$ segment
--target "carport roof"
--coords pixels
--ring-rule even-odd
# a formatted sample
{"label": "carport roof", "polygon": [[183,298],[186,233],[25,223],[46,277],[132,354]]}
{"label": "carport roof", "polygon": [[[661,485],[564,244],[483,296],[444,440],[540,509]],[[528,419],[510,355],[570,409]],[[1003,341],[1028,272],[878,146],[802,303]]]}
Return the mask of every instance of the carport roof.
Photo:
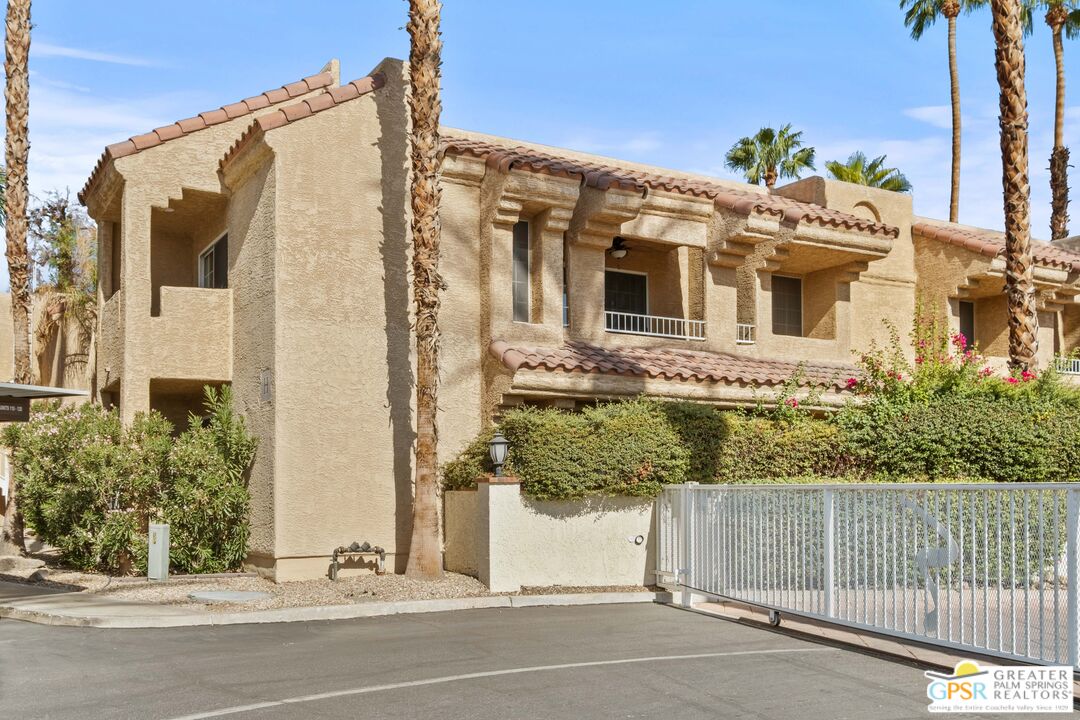
{"label": "carport roof", "polygon": [[13,383],[0,383],[0,398],[39,399],[65,397],[88,397],[88,391]]}

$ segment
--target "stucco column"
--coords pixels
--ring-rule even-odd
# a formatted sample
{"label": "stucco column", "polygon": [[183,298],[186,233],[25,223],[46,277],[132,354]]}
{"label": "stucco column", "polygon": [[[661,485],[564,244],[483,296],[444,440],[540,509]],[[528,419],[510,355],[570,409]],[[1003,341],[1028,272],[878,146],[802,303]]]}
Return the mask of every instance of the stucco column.
{"label": "stucco column", "polygon": [[577,242],[570,244],[569,281],[570,294],[569,298],[571,327],[570,334],[573,338],[595,341],[602,340],[604,335],[605,255],[605,248],[597,245]]}
{"label": "stucco column", "polygon": [[703,298],[703,318],[706,322],[706,334],[705,349],[731,351],[735,348],[737,315],[736,269],[706,263],[704,271]]}
{"label": "stucco column", "polygon": [[519,478],[509,476],[497,477],[489,475],[479,478],[477,483],[476,532],[477,569],[479,578],[492,592],[517,592],[521,586],[515,573],[516,563],[520,561],[515,550],[515,539],[520,530],[514,520],[521,506]]}
{"label": "stucco column", "polygon": [[561,333],[563,325],[563,279],[564,257],[564,235],[569,225],[572,213],[570,208],[554,207],[541,212],[532,223],[537,243],[536,251],[533,256],[540,261],[540,293],[534,293],[534,300],[538,299],[540,308],[539,322]]}
{"label": "stucco column", "polygon": [[123,301],[121,311],[121,320],[124,331],[124,358],[119,397],[121,420],[129,424],[137,413],[149,411],[149,366],[151,283],[151,199],[128,188],[124,193],[122,204],[121,238]]}
{"label": "stucco column", "polygon": [[754,290],[753,295],[755,300],[756,310],[754,319],[755,325],[756,346],[761,354],[768,354],[774,343],[774,336],[772,330],[772,313],[771,274],[764,271],[758,271],[753,274],[754,280],[753,284]]}

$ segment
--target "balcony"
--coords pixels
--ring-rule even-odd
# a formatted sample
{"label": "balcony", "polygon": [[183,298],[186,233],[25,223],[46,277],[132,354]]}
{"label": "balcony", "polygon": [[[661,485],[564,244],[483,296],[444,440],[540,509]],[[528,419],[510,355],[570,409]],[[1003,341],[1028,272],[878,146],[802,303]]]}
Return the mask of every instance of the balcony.
{"label": "balcony", "polygon": [[605,311],[605,328],[606,332],[664,338],[697,341],[705,341],[705,322],[701,320],[690,320],[679,318],[637,314],[611,311]]}
{"label": "balcony", "polygon": [[150,365],[155,377],[212,381],[231,381],[232,291],[228,289],[216,289],[161,286],[160,317],[150,317],[148,331],[143,337],[151,354]]}
{"label": "balcony", "polygon": [[1064,375],[1080,375],[1080,358],[1060,357],[1055,359],[1055,368],[1058,373]]}

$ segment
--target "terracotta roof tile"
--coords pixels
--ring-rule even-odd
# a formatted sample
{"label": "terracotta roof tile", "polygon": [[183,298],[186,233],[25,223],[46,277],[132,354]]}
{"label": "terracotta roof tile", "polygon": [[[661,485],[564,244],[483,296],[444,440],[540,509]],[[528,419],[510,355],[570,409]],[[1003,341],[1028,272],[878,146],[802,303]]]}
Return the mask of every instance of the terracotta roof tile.
{"label": "terracotta roof tile", "polygon": [[[966,227],[950,223],[921,221],[912,224],[912,233],[926,238],[965,248],[989,257],[1005,256],[1005,237],[1003,233],[987,230]],[[1080,255],[1066,249],[1042,241],[1031,240],[1032,257],[1037,264],[1080,272]]]}
{"label": "terracotta roof tile", "polygon": [[776,195],[737,190],[703,180],[663,175],[573,158],[557,156],[531,148],[449,135],[443,135],[443,148],[446,153],[472,156],[485,159],[488,166],[505,172],[512,168],[561,177],[580,179],[586,185],[605,190],[612,188],[643,191],[647,188],[712,199],[716,205],[743,214],[755,213],[773,215],[789,223],[807,222],[823,226],[897,238],[900,232],[897,227],[871,221],[846,213]]}
{"label": "terracotta roof tile", "polygon": [[172,124],[109,146],[99,159],[88,180],[77,197],[83,203],[108,162],[235,118],[331,85],[334,79],[330,72],[321,72],[285,86],[220,108],[202,113],[194,117],[184,119]]}
{"label": "terracotta roof tile", "polygon": [[199,116],[207,126],[229,121],[229,114],[222,109],[217,109],[201,113]]}
{"label": "terracotta roof tile", "polygon": [[489,347],[489,352],[513,372],[521,368],[542,370],[655,377],[670,380],[693,380],[735,384],[780,385],[801,370],[807,384],[822,385],[839,390],[845,389],[847,379],[859,373],[853,366],[837,363],[801,363],[745,357],[726,353],[660,348],[604,348],[580,342],[570,342],[557,348],[516,345],[496,340]]}
{"label": "terracotta roof tile", "polygon": [[385,78],[380,72],[339,87],[331,88],[326,92],[262,115],[255,119],[222,158],[219,165],[223,167],[257,136],[262,133],[310,116],[367,94],[385,85]]}
{"label": "terracotta roof tile", "polygon": [[247,106],[244,102],[238,102],[223,106],[222,109],[227,115],[231,119],[239,117],[252,111]]}
{"label": "terracotta roof tile", "polygon": [[260,95],[243,100],[242,103],[248,107],[249,111],[253,111],[267,107],[271,104],[271,102],[265,93]]}

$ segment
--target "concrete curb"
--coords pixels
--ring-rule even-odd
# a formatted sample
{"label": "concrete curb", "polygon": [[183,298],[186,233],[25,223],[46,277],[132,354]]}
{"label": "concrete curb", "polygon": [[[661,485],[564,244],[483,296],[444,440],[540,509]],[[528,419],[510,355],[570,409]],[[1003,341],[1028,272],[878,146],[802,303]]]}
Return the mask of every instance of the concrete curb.
{"label": "concrete curb", "polygon": [[91,627],[107,629],[163,628],[339,620],[402,614],[442,612],[474,609],[631,603],[671,603],[671,594],[664,592],[645,592],[629,593],[607,592],[524,596],[488,596],[465,598],[387,602],[277,609],[247,612],[201,613],[166,615],[95,616],[46,612],[9,605],[0,605],[0,618],[57,626]]}

